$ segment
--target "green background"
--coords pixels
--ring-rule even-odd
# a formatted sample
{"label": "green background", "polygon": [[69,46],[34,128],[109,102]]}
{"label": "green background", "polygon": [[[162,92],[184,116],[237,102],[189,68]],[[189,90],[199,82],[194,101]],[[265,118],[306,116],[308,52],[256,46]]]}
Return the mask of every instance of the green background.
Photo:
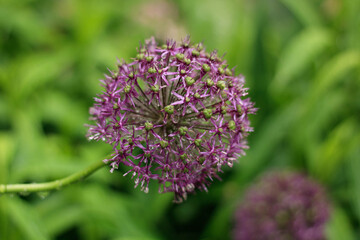
{"label": "green background", "polygon": [[84,239],[88,240],[97,239],[230,239],[233,223],[233,213],[245,189],[266,171],[277,169],[292,169],[306,173],[324,185],[332,204],[332,214],[326,230],[328,240],[360,239],[360,0],[236,0],[124,1],[16,0],[0,2],[0,183],[40,182],[61,178],[104,158],[112,149],[104,143],[87,141],[85,137],[88,112],[94,96],[102,90],[98,81],[108,69],[115,69],[116,57],[127,60],[135,56],[138,44],[153,35],[161,41],[167,38],[183,39],[189,33],[193,42],[203,41],[208,51],[217,49],[238,72],[245,75],[251,97],[260,111],[251,119],[256,131],[249,137],[250,149],[234,168],[226,168],[221,181],[216,181],[209,189],[209,193],[198,192],[181,204],[172,204],[172,194],[157,194],[157,185],[151,185],[149,195],[133,188],[133,180],[122,176],[121,170],[111,174],[105,169],[101,169],[85,181],[51,193],[8,195],[0,196],[0,239]]}

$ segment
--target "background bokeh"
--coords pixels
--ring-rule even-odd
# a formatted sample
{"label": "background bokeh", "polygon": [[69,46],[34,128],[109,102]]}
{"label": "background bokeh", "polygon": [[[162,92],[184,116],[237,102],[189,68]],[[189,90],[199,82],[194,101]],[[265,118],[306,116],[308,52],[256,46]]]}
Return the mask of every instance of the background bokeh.
{"label": "background bokeh", "polygon": [[102,90],[98,81],[108,69],[115,69],[116,57],[127,60],[136,55],[136,47],[147,38],[154,35],[160,42],[169,37],[179,40],[189,33],[193,42],[203,41],[208,51],[217,49],[220,54],[225,53],[230,66],[237,66],[237,73],[245,74],[251,97],[260,111],[251,119],[256,131],[249,138],[250,149],[235,167],[224,170],[223,181],[216,181],[209,189],[209,193],[198,192],[181,204],[172,204],[172,194],[158,195],[156,186],[152,186],[148,195],[133,187],[133,180],[122,176],[121,170],[111,174],[104,168],[94,174],[85,181],[51,193],[11,195],[0,196],[0,239],[84,239],[88,240],[107,239],[230,239],[234,211],[245,189],[266,171],[276,169],[291,169],[304,172],[324,185],[332,204],[332,216],[327,227],[327,240],[360,240],[360,0],[201,0],[157,1],[33,0],[1,1],[0,3],[0,183],[37,182],[53,180],[68,175],[104,158],[112,149],[104,143],[87,141],[85,137],[88,109],[92,104],[94,96]]}

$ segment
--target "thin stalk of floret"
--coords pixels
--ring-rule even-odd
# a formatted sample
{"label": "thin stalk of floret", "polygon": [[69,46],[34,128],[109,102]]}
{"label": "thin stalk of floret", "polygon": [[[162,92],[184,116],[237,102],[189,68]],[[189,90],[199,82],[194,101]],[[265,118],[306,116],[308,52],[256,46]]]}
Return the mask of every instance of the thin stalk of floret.
{"label": "thin stalk of floret", "polygon": [[212,130],[214,128],[210,125],[205,125],[197,123],[193,125],[194,124],[184,123],[186,122],[181,122],[180,121],[179,126],[183,126],[195,128],[200,129],[208,130]]}
{"label": "thin stalk of floret", "polygon": [[199,109],[197,110],[200,112],[194,112],[196,111],[189,113],[185,114],[183,117],[183,119],[188,119],[197,115],[203,110],[214,107],[215,106],[223,102],[224,101],[219,101],[217,102],[216,102],[206,106]]}
{"label": "thin stalk of floret", "polygon": [[[146,94],[144,92],[138,84],[135,84],[136,88],[140,91],[141,95],[146,99],[149,104],[150,102],[150,101]],[[152,101],[151,104],[148,105],[153,108],[153,112],[154,114],[158,114],[158,110],[161,110],[157,108],[153,103]]]}
{"label": "thin stalk of floret", "polygon": [[151,115],[149,115],[133,111],[129,110],[122,110],[129,113],[133,115],[137,115],[150,118],[153,119],[157,119],[155,116]]}
{"label": "thin stalk of floret", "polygon": [[136,97],[133,98],[137,101],[138,105],[139,103],[138,107],[139,106],[141,110],[145,111],[150,114],[154,116],[158,115],[158,113],[148,107],[143,103],[145,102],[141,100]]}

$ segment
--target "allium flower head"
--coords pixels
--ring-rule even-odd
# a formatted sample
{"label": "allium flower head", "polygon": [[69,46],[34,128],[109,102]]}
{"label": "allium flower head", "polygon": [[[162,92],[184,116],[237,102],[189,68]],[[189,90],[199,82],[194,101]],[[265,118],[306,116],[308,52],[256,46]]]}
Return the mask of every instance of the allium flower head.
{"label": "allium flower head", "polygon": [[261,179],[261,181],[248,190],[242,203],[236,213],[235,220],[234,239],[239,240],[271,240],[276,239],[281,240],[285,239],[308,240],[324,240],[324,230],[325,224],[329,217],[329,204],[326,198],[324,190],[318,184],[302,175],[297,173],[285,172],[279,172],[270,174]]}
{"label": "allium flower head", "polygon": [[95,98],[95,104],[90,110],[91,118],[95,123],[89,127],[89,139],[103,140],[112,145],[114,151],[112,158],[104,160],[111,165],[111,173],[121,165],[125,166],[128,170],[124,175],[130,174],[135,180],[135,188],[139,185],[144,192],[149,192],[149,180],[156,180],[159,184],[159,192],[175,192],[175,201],[180,201],[196,188],[207,191],[207,185],[221,172],[224,165],[231,167],[238,157],[242,155],[247,147],[246,136],[252,131],[247,115],[256,113],[253,104],[246,96],[247,90],[244,86],[245,81],[243,75],[235,76],[234,71],[215,52],[207,53],[201,44],[192,45],[187,37],[179,46],[174,40],[169,40],[160,48],[152,37],[145,42],[145,46],[139,46],[138,53],[131,63],[119,62],[117,70],[109,73],[101,83],[105,90]]}

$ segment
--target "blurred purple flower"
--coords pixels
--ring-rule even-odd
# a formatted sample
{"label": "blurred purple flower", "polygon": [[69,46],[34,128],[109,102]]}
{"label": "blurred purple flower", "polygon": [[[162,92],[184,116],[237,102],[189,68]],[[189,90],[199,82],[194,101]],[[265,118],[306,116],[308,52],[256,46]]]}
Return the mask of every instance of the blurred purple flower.
{"label": "blurred purple flower", "polygon": [[159,192],[175,192],[175,201],[179,202],[187,198],[187,193],[192,192],[197,188],[206,191],[210,180],[218,178],[218,172],[222,172],[222,166],[227,165],[231,167],[238,157],[245,154],[243,150],[248,148],[246,140],[248,133],[252,131],[248,118],[248,114],[254,114],[256,110],[247,95],[247,90],[244,86],[245,81],[243,75],[235,76],[234,69],[230,69],[226,62],[217,56],[216,52],[206,53],[201,44],[192,45],[188,37],[178,46],[175,41],[169,40],[160,48],[152,37],[139,47],[137,56],[131,63],[119,62],[118,69],[100,81],[105,89],[102,94],[95,98],[95,105],[90,109],[91,119],[95,123],[89,127],[88,138],[105,141],[113,146],[114,151],[112,158],[104,160],[111,165],[111,173],[121,165],[127,166],[128,170],[124,175],[130,174],[135,180],[135,188],[139,185],[144,192],[149,192],[149,182],[152,178],[159,183]]}
{"label": "blurred purple flower", "polygon": [[239,240],[280,240],[284,239],[307,240],[325,240],[324,228],[329,216],[329,204],[325,195],[323,188],[313,181],[298,173],[284,172],[280,172],[267,175],[261,179],[259,183],[250,188],[246,193],[243,201],[236,213],[235,218],[234,239]]}

